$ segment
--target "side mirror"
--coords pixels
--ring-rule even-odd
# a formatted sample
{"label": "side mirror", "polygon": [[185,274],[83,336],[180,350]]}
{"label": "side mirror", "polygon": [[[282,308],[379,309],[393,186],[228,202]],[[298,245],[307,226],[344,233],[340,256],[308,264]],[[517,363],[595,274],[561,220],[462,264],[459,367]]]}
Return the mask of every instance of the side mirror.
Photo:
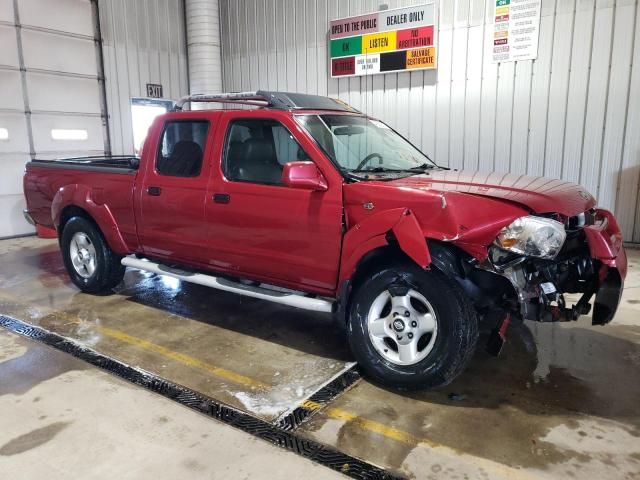
{"label": "side mirror", "polygon": [[295,161],[284,164],[282,176],[282,183],[289,187],[317,191],[326,191],[328,187],[326,180],[313,162],[309,161]]}

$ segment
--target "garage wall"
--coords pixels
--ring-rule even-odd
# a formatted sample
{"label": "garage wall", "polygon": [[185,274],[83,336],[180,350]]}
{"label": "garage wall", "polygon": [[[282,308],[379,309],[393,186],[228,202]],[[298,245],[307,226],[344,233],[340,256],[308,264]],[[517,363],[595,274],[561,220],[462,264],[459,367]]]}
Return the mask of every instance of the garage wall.
{"label": "garage wall", "polygon": [[134,154],[130,101],[131,97],[146,97],[146,83],[162,84],[163,88],[163,96],[168,99],[175,100],[188,93],[187,62],[184,9],[184,0],[98,0],[102,37],[111,145],[113,154]]}
{"label": "garage wall", "polygon": [[[88,0],[0,0],[0,109],[0,129],[6,129],[9,138],[0,141],[0,237],[29,233],[34,230],[22,217],[24,202],[22,192],[22,177],[25,163],[31,158],[54,158],[64,156],[102,154],[105,143],[101,87],[99,80],[92,3]],[[82,138],[77,139],[55,138],[54,130],[63,135],[68,134],[71,129]]]}
{"label": "garage wall", "polygon": [[[379,0],[220,0],[224,90],[228,91],[266,89],[314,93],[338,97],[392,125],[441,164],[457,168],[494,170],[562,178],[581,183],[599,198],[599,204],[616,211],[627,241],[640,242],[640,207],[638,187],[640,168],[640,10],[637,0],[543,0],[538,60],[493,65],[485,51],[485,37],[491,31],[494,0],[442,0],[439,7],[439,28],[438,71],[377,75],[367,78],[329,79],[327,40],[328,20],[378,10]],[[419,0],[385,1],[391,8],[423,3]]]}

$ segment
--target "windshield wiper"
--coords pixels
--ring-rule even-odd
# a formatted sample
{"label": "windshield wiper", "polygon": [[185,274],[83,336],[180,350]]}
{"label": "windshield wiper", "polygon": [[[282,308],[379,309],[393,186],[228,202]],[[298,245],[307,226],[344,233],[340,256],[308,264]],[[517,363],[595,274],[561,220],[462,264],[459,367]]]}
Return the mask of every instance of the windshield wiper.
{"label": "windshield wiper", "polygon": [[428,163],[423,163],[423,164],[407,169],[407,171],[416,172],[423,172],[423,171],[431,169],[436,168],[436,166],[432,164]]}
{"label": "windshield wiper", "polygon": [[396,169],[378,166],[373,168],[365,169],[359,169],[349,170],[350,173],[421,173],[429,169],[436,168],[434,165],[425,163],[415,167],[407,168]]}
{"label": "windshield wiper", "polygon": [[399,169],[392,169],[384,167],[379,166],[377,167],[370,168],[364,169],[357,169],[349,170],[350,173],[376,173],[397,172],[401,172],[405,170]]}

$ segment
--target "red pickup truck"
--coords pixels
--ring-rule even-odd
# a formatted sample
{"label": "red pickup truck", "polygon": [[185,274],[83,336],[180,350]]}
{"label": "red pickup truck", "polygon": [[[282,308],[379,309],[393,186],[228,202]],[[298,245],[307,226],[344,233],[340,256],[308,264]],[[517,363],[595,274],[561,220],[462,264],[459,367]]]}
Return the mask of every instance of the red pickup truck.
{"label": "red pickup truck", "polygon": [[[612,320],[619,302],[627,267],[620,230],[612,213],[595,207],[595,199],[579,186],[565,181],[508,174],[469,172],[440,167],[390,127],[336,100],[317,96],[263,91],[248,93],[187,97],[177,102],[175,110],[157,118],[150,129],[140,157],[79,158],[54,161],[34,160],[27,165],[24,181],[28,221],[57,230],[64,263],[73,282],[85,293],[109,290],[121,281],[127,266],[299,308],[332,313],[345,325],[352,352],[368,376],[384,384],[405,388],[429,388],[447,384],[461,372],[472,358],[478,340],[479,322],[494,322],[490,346],[496,354],[502,345],[509,321],[569,321],[589,312],[594,297],[592,323],[602,325]],[[185,102],[246,103],[254,108],[181,111]],[[583,294],[574,306],[566,306],[564,293]]]}

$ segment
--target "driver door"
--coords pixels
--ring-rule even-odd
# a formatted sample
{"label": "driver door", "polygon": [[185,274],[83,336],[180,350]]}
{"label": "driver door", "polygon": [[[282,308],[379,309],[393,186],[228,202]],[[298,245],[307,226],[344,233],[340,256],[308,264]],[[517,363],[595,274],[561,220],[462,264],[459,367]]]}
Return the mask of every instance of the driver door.
{"label": "driver door", "polygon": [[332,292],[336,286],[342,239],[342,181],[336,181],[335,172],[324,173],[328,186],[327,191],[311,191],[284,186],[281,179],[284,163],[300,160],[312,160],[320,170],[327,168],[306,152],[311,149],[301,146],[312,143],[302,135],[299,128],[290,117],[275,112],[253,111],[226,112],[221,128],[223,148],[219,175],[213,183],[211,201],[207,203],[206,215],[211,237],[215,239],[215,252],[210,253],[218,266],[242,276],[322,293]]}

